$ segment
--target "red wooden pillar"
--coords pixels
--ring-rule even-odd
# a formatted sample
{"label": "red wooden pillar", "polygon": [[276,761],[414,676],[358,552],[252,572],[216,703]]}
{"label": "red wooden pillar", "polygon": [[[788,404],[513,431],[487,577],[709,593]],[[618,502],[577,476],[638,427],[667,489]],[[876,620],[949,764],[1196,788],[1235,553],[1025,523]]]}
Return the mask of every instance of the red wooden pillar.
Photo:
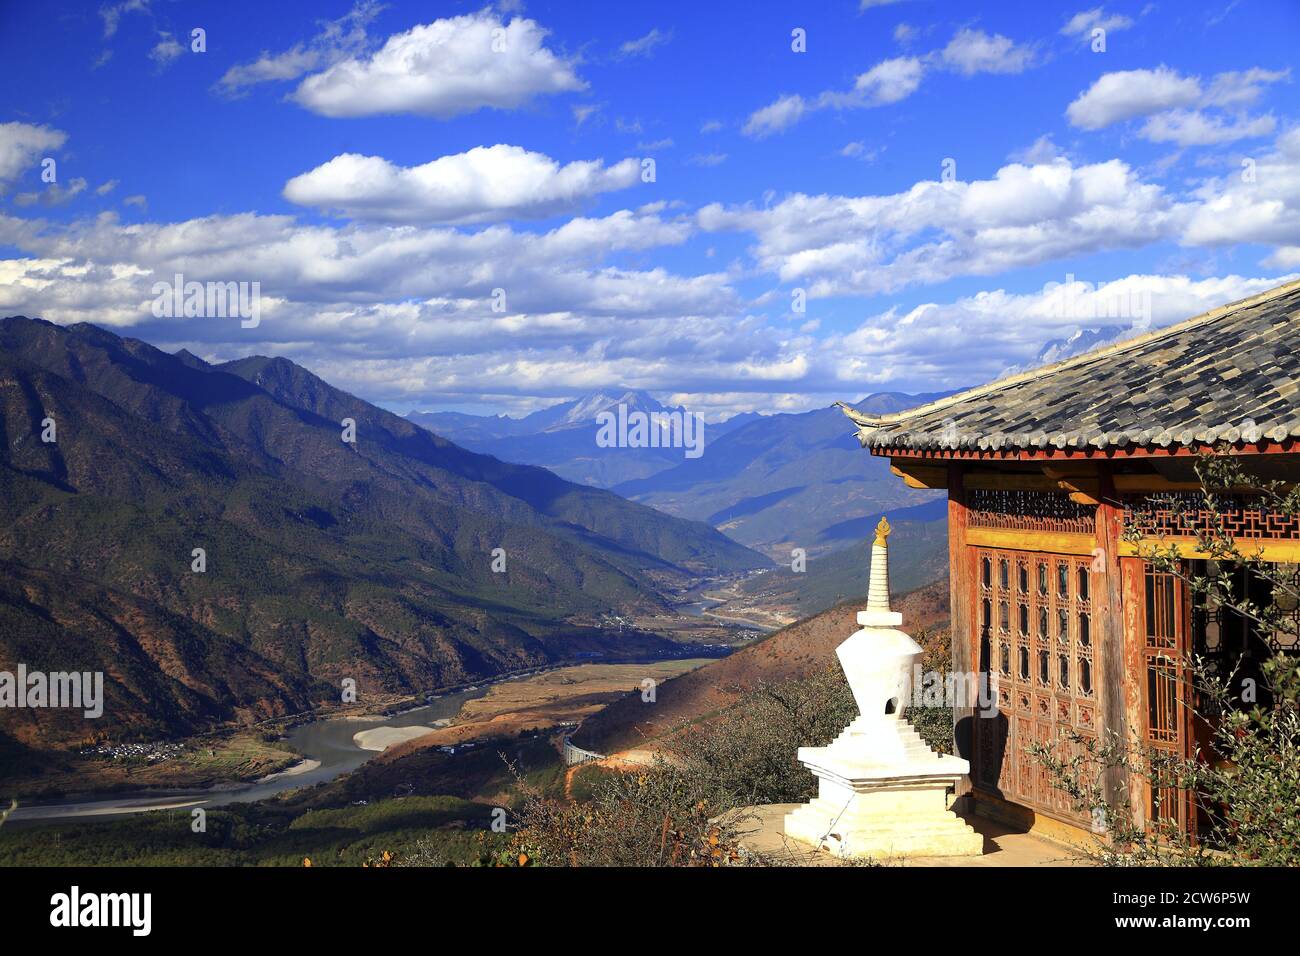
{"label": "red wooden pillar", "polygon": [[[1137,672],[1128,666],[1130,630],[1125,621],[1125,609],[1131,606],[1131,595],[1126,593],[1120,555],[1124,518],[1123,505],[1115,491],[1111,465],[1105,461],[1099,465],[1099,502],[1096,515],[1098,553],[1094,562],[1094,573],[1099,569],[1103,577],[1097,589],[1102,605],[1094,609],[1100,628],[1100,681],[1101,743],[1117,734],[1120,740],[1130,741],[1130,717],[1134,715],[1130,697]],[[1113,808],[1122,800],[1127,784],[1126,775],[1121,767],[1106,771],[1104,782],[1108,802]]]}
{"label": "red wooden pillar", "polygon": [[[951,666],[954,674],[969,675],[978,671],[979,663],[975,621],[975,576],[974,557],[967,545],[968,508],[963,482],[963,465],[956,460],[949,462],[948,499],[948,529],[950,584],[950,626]],[[974,722],[977,718],[975,701],[965,702],[957,701],[953,711],[954,731],[954,748],[957,755],[972,762],[972,777],[974,777],[975,749]],[[970,787],[964,780],[957,786],[957,796],[966,793]]]}

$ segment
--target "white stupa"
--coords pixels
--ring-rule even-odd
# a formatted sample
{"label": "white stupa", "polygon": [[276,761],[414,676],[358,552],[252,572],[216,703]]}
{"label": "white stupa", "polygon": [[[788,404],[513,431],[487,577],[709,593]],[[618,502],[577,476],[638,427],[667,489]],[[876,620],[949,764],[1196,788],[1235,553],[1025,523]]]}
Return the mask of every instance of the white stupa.
{"label": "white stupa", "polygon": [[902,614],[890,610],[887,555],[888,522],[882,518],[874,537],[868,607],[856,614],[860,629],[838,647],[836,652],[861,714],[827,747],[800,747],[797,758],[820,779],[818,797],[785,816],[785,835],[842,856],[969,856],[983,853],[983,838],[947,807],[947,793],[970,770],[967,759],[935,753],[904,718],[914,664],[920,661],[923,649],[900,629]]}

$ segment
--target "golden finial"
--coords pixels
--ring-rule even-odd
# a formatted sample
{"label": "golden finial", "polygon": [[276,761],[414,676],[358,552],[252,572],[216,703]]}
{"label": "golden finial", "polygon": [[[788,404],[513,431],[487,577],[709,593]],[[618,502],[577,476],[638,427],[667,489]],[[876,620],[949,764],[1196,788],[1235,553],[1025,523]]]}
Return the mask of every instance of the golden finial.
{"label": "golden finial", "polygon": [[887,547],[887,537],[892,532],[886,517],[882,517],[876,529],[875,535],[874,545],[883,547]]}

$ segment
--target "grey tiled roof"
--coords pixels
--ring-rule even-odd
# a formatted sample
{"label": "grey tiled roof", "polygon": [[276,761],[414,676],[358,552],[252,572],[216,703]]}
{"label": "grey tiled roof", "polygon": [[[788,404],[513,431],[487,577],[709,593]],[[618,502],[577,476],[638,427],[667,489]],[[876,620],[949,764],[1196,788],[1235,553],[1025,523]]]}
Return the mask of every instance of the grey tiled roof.
{"label": "grey tiled roof", "polygon": [[984,385],[899,414],[873,417],[838,404],[858,426],[858,436],[864,447],[910,449],[1036,450],[1189,445],[1219,441],[1244,442],[1300,436],[1300,282],[1294,282],[1166,328],[1036,370]]}

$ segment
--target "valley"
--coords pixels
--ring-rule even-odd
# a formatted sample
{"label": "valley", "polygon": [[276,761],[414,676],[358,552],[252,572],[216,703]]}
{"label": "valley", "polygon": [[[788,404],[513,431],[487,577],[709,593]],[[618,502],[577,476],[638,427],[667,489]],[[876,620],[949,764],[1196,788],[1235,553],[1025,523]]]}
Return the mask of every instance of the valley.
{"label": "valley", "polygon": [[383,713],[347,713],[284,726],[271,726],[254,735],[239,732],[218,738],[194,738],[171,745],[172,759],[157,763],[106,761],[99,755],[69,761],[62,772],[42,780],[43,789],[24,799],[10,817],[12,825],[48,824],[85,818],[108,819],[167,809],[213,808],[269,800],[289,791],[326,785],[382,754],[390,761],[431,747],[450,758],[498,740],[538,740],[570,727],[650,680],[657,684],[707,664],[712,658],[618,664],[580,664],[500,678],[452,693],[434,695],[426,702]]}
{"label": "valley", "polygon": [[[60,710],[6,710],[0,717],[0,757],[121,741],[171,739],[318,710],[337,699],[346,680],[362,700],[407,696],[533,668],[609,655],[638,659],[679,655],[679,640],[635,625],[674,616],[674,596],[703,579],[763,568],[769,560],[702,523],[674,518],[602,490],[569,483],[542,469],[480,456],[333,387],[285,359],[249,358],[215,366],[92,327],[11,317],[0,326],[0,638],[0,665],[105,673],[104,718],[93,722]],[[57,442],[35,441],[44,416],[63,422]],[[728,642],[691,621],[704,643]],[[345,418],[356,424],[354,444],[337,427]]]}
{"label": "valley", "polygon": [[[106,714],[97,722],[54,710],[0,713],[0,763],[8,794],[21,799],[13,827],[135,815],[150,809],[300,804],[320,807],[421,794],[477,799],[514,792],[495,754],[502,747],[524,748],[538,769],[557,764],[560,737],[633,700],[646,677],[665,686],[861,591],[867,570],[857,527],[865,510],[887,508],[899,523],[902,555],[923,577],[945,546],[941,520],[927,497],[857,473],[879,464],[860,454],[839,411],[738,417],[713,429],[704,457],[682,461],[674,449],[610,449],[619,465],[562,478],[527,461],[530,447],[582,462],[593,413],[614,400],[662,411],[650,396],[630,393],[577,400],[531,424],[479,423],[519,465],[472,451],[334,388],[293,362],[256,356],[215,365],[84,325],[65,327],[17,317],[0,324],[0,375],[9,385],[0,408],[0,432],[9,437],[1,461],[0,662],[105,672]],[[25,439],[43,414],[64,421],[59,442],[40,446]],[[819,434],[816,469],[800,469],[795,450]],[[895,407],[912,397],[877,396],[872,407]],[[350,681],[356,702],[338,694]]]}

